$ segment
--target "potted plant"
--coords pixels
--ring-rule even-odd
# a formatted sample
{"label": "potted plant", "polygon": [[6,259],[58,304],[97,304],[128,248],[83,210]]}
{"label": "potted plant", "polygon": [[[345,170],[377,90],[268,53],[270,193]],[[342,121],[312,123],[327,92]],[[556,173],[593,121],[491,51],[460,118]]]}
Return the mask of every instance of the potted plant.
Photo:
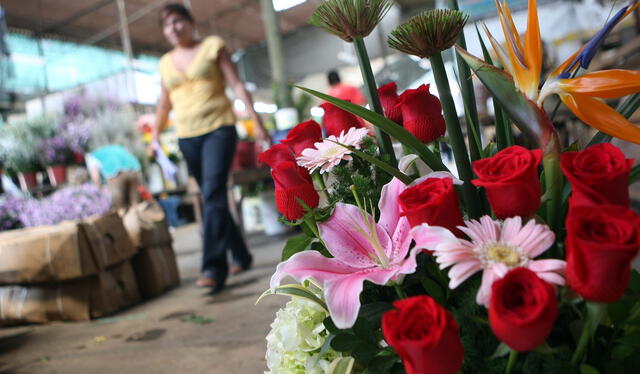
{"label": "potted plant", "polygon": [[7,168],[17,173],[23,190],[29,190],[35,188],[37,185],[36,173],[40,167],[37,156],[38,152],[37,144],[43,139],[54,136],[55,128],[55,122],[49,117],[38,117],[19,121],[11,122],[0,128],[0,149],[2,149]]}
{"label": "potted plant", "polygon": [[41,140],[38,146],[38,155],[40,163],[45,166],[51,183],[53,186],[64,184],[66,181],[66,171],[67,167],[73,160],[74,153],[65,138],[60,134]]}

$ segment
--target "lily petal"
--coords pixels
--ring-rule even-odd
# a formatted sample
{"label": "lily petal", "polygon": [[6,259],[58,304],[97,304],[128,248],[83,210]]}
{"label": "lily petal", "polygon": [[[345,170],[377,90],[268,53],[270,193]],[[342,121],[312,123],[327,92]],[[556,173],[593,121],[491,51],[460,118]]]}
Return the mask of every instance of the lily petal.
{"label": "lily petal", "polygon": [[431,226],[425,223],[414,227],[411,231],[411,235],[416,243],[414,248],[424,249],[434,251],[440,246],[444,245],[446,243],[450,243],[454,245],[461,246],[459,239],[455,235],[445,228],[437,226]]}
{"label": "lily petal", "polygon": [[343,262],[359,268],[368,268],[379,264],[373,259],[377,259],[376,250],[370,238],[372,227],[376,230],[376,234],[382,248],[385,252],[385,256],[390,256],[392,251],[390,235],[381,226],[376,224],[373,218],[369,214],[361,212],[358,207],[349,204],[337,203],[331,217],[323,223],[319,223],[319,232],[325,243],[329,252],[337,259]]}
{"label": "lily petal", "polygon": [[363,288],[363,282],[366,278],[365,274],[354,274],[347,277],[339,278],[325,284],[325,296],[327,304],[332,320],[336,326],[341,329],[346,329],[352,327],[356,320],[361,305],[360,300],[360,294]]}
{"label": "lily petal", "polygon": [[560,97],[563,102],[577,117],[590,126],[611,136],[640,145],[640,128],[631,123],[615,110],[602,102],[589,96],[577,93],[571,93],[561,92]]}
{"label": "lily petal", "polygon": [[397,225],[400,219],[401,215],[400,205],[398,203],[398,196],[408,187],[401,181],[394,177],[391,181],[382,187],[380,200],[378,205],[380,212],[380,217],[377,224],[384,228],[390,236],[394,234]]}
{"label": "lily petal", "polygon": [[273,288],[279,285],[285,276],[290,276],[300,282],[312,278],[321,283],[348,276],[362,269],[350,266],[334,258],[328,258],[316,251],[304,251],[296,254],[286,261],[279,264],[270,281],[270,286]]}
{"label": "lily petal", "polygon": [[558,87],[567,92],[574,93],[578,93],[601,98],[616,98],[640,92],[640,71],[616,69],[588,73],[576,78],[570,79],[560,79],[558,82]]}

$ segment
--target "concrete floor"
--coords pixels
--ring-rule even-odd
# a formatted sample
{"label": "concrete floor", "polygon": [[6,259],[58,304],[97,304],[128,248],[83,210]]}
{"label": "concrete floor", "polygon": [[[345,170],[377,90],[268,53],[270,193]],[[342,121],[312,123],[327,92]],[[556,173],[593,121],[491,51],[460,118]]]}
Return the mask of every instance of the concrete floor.
{"label": "concrete floor", "polygon": [[284,239],[261,236],[249,237],[249,245],[255,258],[254,267],[249,271],[230,278],[228,287],[222,293],[212,296],[193,285],[198,273],[200,254],[199,236],[195,225],[189,225],[176,230],[174,243],[183,282],[180,286],[156,298],[130,308],[111,317],[84,323],[59,323],[43,326],[30,326],[0,329],[0,374],[64,374],[87,373],[95,374],[112,373],[124,374],[163,373],[261,373],[266,369],[264,357],[266,344],[265,337],[277,310],[287,299],[273,295],[254,305],[258,297],[268,286],[269,279],[277,265]]}

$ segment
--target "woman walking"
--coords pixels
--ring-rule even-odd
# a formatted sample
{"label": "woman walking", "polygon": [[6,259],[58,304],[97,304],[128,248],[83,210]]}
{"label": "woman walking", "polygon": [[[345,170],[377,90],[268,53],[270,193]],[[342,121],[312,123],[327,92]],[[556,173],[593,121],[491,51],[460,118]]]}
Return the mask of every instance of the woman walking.
{"label": "woman walking", "polygon": [[[198,39],[195,34],[195,23],[190,11],[181,4],[172,3],[166,5],[161,12],[160,19],[164,35],[174,48],[161,58],[159,68],[162,80],[162,90],[156,113],[156,120],[153,131],[154,144],[158,144],[158,135],[166,125],[169,113],[173,108],[173,117],[181,151],[187,163],[189,171],[199,184],[203,200],[203,248],[202,273],[196,284],[203,287],[211,287],[215,293],[223,288],[228,274],[245,270],[251,266],[252,258],[240,233],[229,212],[227,197],[227,180],[237,141],[235,126],[236,121],[230,100],[225,96],[225,86],[229,86],[237,97],[243,101],[255,125],[257,140],[263,142],[270,140],[258,114],[254,111],[252,99],[239,76],[221,37],[214,36]],[[226,255],[227,248],[231,251],[234,264],[229,268]]]}

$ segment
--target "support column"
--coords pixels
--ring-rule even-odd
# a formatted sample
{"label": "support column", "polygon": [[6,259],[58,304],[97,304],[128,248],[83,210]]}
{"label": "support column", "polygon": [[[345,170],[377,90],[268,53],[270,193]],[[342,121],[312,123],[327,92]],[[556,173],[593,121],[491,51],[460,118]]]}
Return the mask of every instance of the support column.
{"label": "support column", "polygon": [[293,107],[293,102],[285,71],[285,64],[278,18],[273,6],[272,0],[260,0],[261,12],[265,27],[266,38],[271,69],[271,77],[272,83],[275,87],[275,100],[279,108]]}
{"label": "support column", "polygon": [[125,71],[125,75],[126,79],[128,100],[135,97],[135,90],[133,62],[133,54],[130,36],[128,27],[129,23],[127,19],[125,0],[116,0],[118,11],[118,15],[120,31],[120,36],[123,50],[127,58],[127,67]]}

